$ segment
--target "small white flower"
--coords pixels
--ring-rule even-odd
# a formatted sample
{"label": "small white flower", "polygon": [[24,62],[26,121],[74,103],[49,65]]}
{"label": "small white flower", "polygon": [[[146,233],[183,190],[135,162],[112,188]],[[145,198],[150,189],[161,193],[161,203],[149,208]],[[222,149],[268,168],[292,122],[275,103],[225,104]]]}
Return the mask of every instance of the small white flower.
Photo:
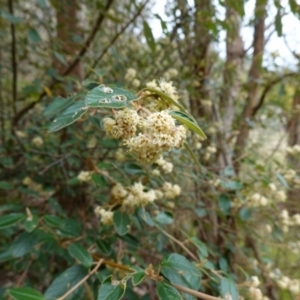
{"label": "small white flower", "polygon": [[35,147],[39,148],[40,147],[44,144],[43,139],[41,137],[37,136],[38,137],[35,137],[32,139],[32,143]]}
{"label": "small white flower", "polygon": [[253,287],[257,288],[260,284],[260,282],[257,276],[252,276],[251,279],[251,283],[252,287]]}
{"label": "small white flower", "polygon": [[87,182],[91,180],[91,175],[89,171],[82,171],[78,174],[77,179],[82,182]]}
{"label": "small white flower", "polygon": [[273,183],[271,183],[267,186],[269,187],[271,191],[276,191],[277,189],[276,185]]}
{"label": "small white flower", "polygon": [[113,223],[113,214],[115,214],[111,211],[108,211],[104,209],[99,206],[98,205],[95,209],[95,215],[101,218],[101,223],[105,225],[112,225]]}

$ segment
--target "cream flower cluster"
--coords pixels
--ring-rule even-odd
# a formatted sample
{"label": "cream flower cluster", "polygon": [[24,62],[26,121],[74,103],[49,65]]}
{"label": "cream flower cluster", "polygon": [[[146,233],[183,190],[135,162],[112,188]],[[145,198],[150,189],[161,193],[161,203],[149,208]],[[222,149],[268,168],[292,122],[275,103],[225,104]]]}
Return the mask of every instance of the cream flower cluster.
{"label": "cream flower cluster", "polygon": [[263,295],[262,291],[257,287],[260,285],[260,282],[257,276],[252,276],[251,279],[250,283],[250,287],[248,291],[248,292],[251,297],[251,299],[262,300],[268,300],[269,298]]}
{"label": "cream flower cluster", "polygon": [[146,190],[145,186],[140,182],[136,182],[132,186],[124,188],[121,184],[117,183],[111,190],[111,194],[114,200],[114,202],[119,203],[125,208],[144,207],[149,204],[152,203],[156,200],[163,199],[161,198],[173,199],[181,193],[181,188],[177,185],[172,185],[171,183],[165,182],[161,189],[155,189]]}
{"label": "cream flower cluster", "polygon": [[39,136],[35,137],[34,137],[31,142],[32,142],[32,143],[35,147],[39,148],[44,144],[43,139]]}
{"label": "cream flower cluster", "polygon": [[271,191],[271,195],[273,198],[273,199],[278,201],[279,202],[285,202],[287,198],[286,192],[282,190],[277,190],[277,188],[275,184],[274,183],[270,183],[268,186],[268,187]]}
{"label": "cream flower cluster", "polygon": [[285,209],[283,210],[282,210],[279,216],[279,225],[284,233],[289,231],[289,226],[300,226],[300,214],[294,214],[293,216],[289,216],[289,212]]}
{"label": "cream flower cluster", "polygon": [[[172,82],[168,82],[163,79],[162,79],[158,81],[158,83],[154,80],[146,84],[147,87],[150,88],[160,91],[164,93],[173,99],[173,100],[178,101],[178,94],[176,88],[174,87]],[[151,97],[145,101],[147,108],[151,111],[159,111],[169,109],[176,109],[176,107],[172,104],[162,99],[158,98]]]}
{"label": "cream flower cluster", "polygon": [[[126,108],[115,112],[114,118],[108,117],[104,118],[103,123],[104,128],[107,134],[113,138],[118,139],[123,139],[129,151],[135,155],[140,162],[153,163],[159,159],[163,152],[167,152],[182,147],[186,139],[187,131],[184,125],[176,126],[175,120],[169,113],[170,106],[168,100],[165,104],[159,97],[154,99],[160,105],[156,105],[154,112],[148,109],[150,107],[142,107],[138,102],[132,102],[132,108]],[[153,81],[152,86],[160,90],[177,100],[178,98],[176,90],[172,83],[161,80],[158,87]],[[165,162],[162,166],[163,170],[167,173],[172,171],[172,164]],[[132,70],[130,74],[134,75]],[[139,134],[136,133],[139,128]],[[143,115],[146,111],[147,115]],[[140,116],[137,111],[142,115]]]}
{"label": "cream flower cluster", "polygon": [[82,171],[78,174],[77,179],[82,182],[87,182],[91,180],[91,173],[88,171]]}
{"label": "cream flower cluster", "polygon": [[292,183],[296,177],[297,175],[296,171],[292,169],[289,169],[285,171],[283,175],[284,178],[287,182]]}
{"label": "cream flower cluster", "polygon": [[156,195],[154,190],[144,191],[144,186],[140,183],[135,183],[129,190],[129,192],[127,196],[124,200],[122,205],[126,207],[143,207],[150,203],[152,203],[155,199],[156,201]]}
{"label": "cream flower cluster", "polygon": [[154,190],[145,191],[145,188],[142,183],[138,182],[139,183],[135,183],[133,186],[126,188],[124,187],[120,184],[119,183],[114,186],[111,191],[112,196],[114,200],[122,204],[122,206],[126,208],[127,207],[133,208],[134,207],[143,207],[150,203],[152,203],[155,199],[156,201],[156,195]]}
{"label": "cream flower cluster", "polygon": [[170,151],[174,148],[178,148],[182,147],[183,143],[185,142],[187,133],[186,129],[183,125],[177,126],[175,124],[175,120],[169,115],[167,111],[161,111],[149,115],[143,124],[143,131],[137,135],[125,141],[125,143],[129,149],[129,151],[135,155],[141,161],[150,163],[154,163],[161,155],[164,152]]}
{"label": "cream flower cluster", "polygon": [[249,207],[254,207],[267,206],[269,204],[269,200],[267,198],[262,195],[258,193],[254,193],[254,194],[247,198],[247,203]]}
{"label": "cream flower cluster", "polygon": [[127,139],[135,135],[137,130],[137,126],[140,120],[140,118],[138,114],[135,110],[127,108],[123,109],[125,110],[120,110],[116,112],[115,119],[109,118],[104,118],[103,123],[106,133],[112,137],[116,139]]}
{"label": "cream flower cluster", "polygon": [[126,81],[131,83],[131,85],[135,87],[139,87],[140,85],[140,80],[136,78],[137,72],[136,70],[132,68],[128,68],[125,75],[125,79]]}
{"label": "cream flower cluster", "polygon": [[288,249],[292,251],[291,252],[295,254],[299,254],[300,252],[300,241],[295,241],[297,242],[289,242],[288,245]]}
{"label": "cream flower cluster", "polygon": [[300,145],[296,145],[298,144],[295,145],[291,147],[287,147],[286,150],[286,152],[289,154],[295,155],[299,155],[300,153]]}
{"label": "cream flower cluster", "polygon": [[112,225],[113,223],[113,214],[115,214],[111,211],[103,209],[101,206],[97,206],[94,211],[96,216],[101,218],[101,223],[104,225]]}
{"label": "cream flower cluster", "polygon": [[171,80],[169,79],[174,78],[178,76],[178,72],[177,69],[173,68],[168,69],[164,74],[164,78],[167,80]]}
{"label": "cream flower cluster", "polygon": [[136,77],[137,73],[137,71],[133,68],[129,68],[126,70],[125,79],[127,81],[131,81]]}
{"label": "cream flower cluster", "polygon": [[165,182],[162,188],[162,191],[165,197],[169,199],[173,199],[181,194],[181,189],[179,185],[172,185],[171,183],[167,182]]}
{"label": "cream flower cluster", "polygon": [[269,277],[274,280],[279,288],[283,290],[288,290],[294,295],[295,295],[299,294],[300,290],[300,283],[298,279],[292,279],[286,276],[282,275],[282,274],[279,269],[276,269],[269,274]]}
{"label": "cream flower cluster", "polygon": [[167,162],[162,156],[157,160],[155,162],[164,172],[165,173],[171,173],[173,169],[173,164],[169,162]]}

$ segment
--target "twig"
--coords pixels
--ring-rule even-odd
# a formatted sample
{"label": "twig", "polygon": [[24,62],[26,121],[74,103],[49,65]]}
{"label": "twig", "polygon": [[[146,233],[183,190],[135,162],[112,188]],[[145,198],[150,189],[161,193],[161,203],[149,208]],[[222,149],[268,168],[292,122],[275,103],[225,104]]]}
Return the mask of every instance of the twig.
{"label": "twig", "polygon": [[69,154],[53,162],[47,166],[42,170],[37,174],[42,175],[53,166],[61,162],[71,156],[71,154]]}
{"label": "twig", "polygon": [[210,300],[218,300],[222,299],[222,298],[211,296],[207,294],[184,287],[171,282],[172,285],[178,290],[182,292],[184,292],[196,297],[199,299]]}
{"label": "twig", "polygon": [[165,231],[161,229],[161,232],[165,235],[170,239],[180,246],[183,249],[196,261],[198,261],[198,259],[184,244],[180,241],[175,238]]}
{"label": "twig", "polygon": [[64,295],[57,299],[58,300],[64,300],[66,298],[81,285],[98,270],[101,265],[103,261],[103,259],[100,259],[95,267],[96,268],[93,268],[91,272],[75,285],[66,293]]}
{"label": "twig", "polygon": [[[14,116],[16,115],[17,111],[16,105],[17,101],[17,67],[16,48],[16,41],[15,30],[15,26],[13,22],[11,22],[11,35],[12,39],[11,44],[11,63],[13,75],[12,87],[13,97],[13,108]],[[10,14],[14,15],[13,0],[8,0],[8,6]]]}
{"label": "twig", "polygon": [[21,286],[28,272],[29,268],[32,263],[31,259],[30,262],[29,260],[22,274],[21,275],[18,279],[16,283],[16,287],[17,287]]}
{"label": "twig", "polygon": [[257,112],[261,107],[263,104],[266,97],[266,96],[273,86],[280,82],[282,82],[284,78],[291,77],[298,75],[299,74],[295,72],[291,72],[289,73],[283,74],[283,75],[276,78],[269,82],[265,87],[261,95],[257,104],[253,109],[251,115],[251,117],[255,116]]}

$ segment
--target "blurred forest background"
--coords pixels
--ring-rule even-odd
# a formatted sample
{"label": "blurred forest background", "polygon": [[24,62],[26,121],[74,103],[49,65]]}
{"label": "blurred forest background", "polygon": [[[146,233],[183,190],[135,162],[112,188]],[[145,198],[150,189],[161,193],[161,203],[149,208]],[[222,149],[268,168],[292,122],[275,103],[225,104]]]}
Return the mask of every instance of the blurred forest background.
{"label": "blurred forest background", "polygon": [[[291,39],[283,23],[300,22],[300,3],[295,0],[254,0],[253,11],[245,12],[250,0],[167,0],[164,13],[154,14],[155,0],[26,0],[0,0],[0,248],[0,299],[123,299],[132,300],[168,299],[163,296],[174,291],[169,281],[203,294],[174,293],[172,299],[265,299],[279,300],[300,299],[300,208],[300,123],[299,54],[296,49],[300,34]],[[151,165],[137,161],[125,148],[122,142],[108,136],[103,129],[104,109],[90,110],[70,126],[56,132],[49,132],[48,128],[55,118],[85,93],[100,84],[123,88],[136,94],[145,87],[159,87],[158,80],[172,82],[177,91],[179,101],[197,121],[207,136],[206,141],[191,132],[187,138],[190,149],[201,164],[201,171],[185,147],[166,153],[163,159]],[[141,182],[148,191],[165,186],[165,195],[146,206],[115,214],[113,224],[106,224],[103,213],[94,213],[98,206],[115,212],[113,188],[117,185],[130,186]],[[125,294],[119,293],[103,296],[107,276],[112,274],[114,280],[129,279],[127,266],[139,267],[140,277],[128,282]],[[291,59],[287,60],[278,49],[269,50],[268,43],[275,38]],[[162,274],[167,283],[157,285],[150,264],[157,274]],[[166,192],[167,185],[175,187],[172,196]],[[87,272],[96,265],[94,273]],[[66,294],[77,283],[77,288]],[[112,287],[124,288],[115,283]],[[187,273],[194,268],[196,273]]]}

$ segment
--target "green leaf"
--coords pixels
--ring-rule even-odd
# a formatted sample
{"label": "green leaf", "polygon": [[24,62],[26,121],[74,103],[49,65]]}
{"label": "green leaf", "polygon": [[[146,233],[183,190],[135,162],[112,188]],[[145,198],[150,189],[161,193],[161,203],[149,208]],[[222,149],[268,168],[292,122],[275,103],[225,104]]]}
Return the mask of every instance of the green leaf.
{"label": "green leaf", "polygon": [[0,16],[2,17],[11,23],[15,24],[17,23],[21,23],[24,21],[21,18],[17,17],[14,16],[14,15],[2,10],[0,10]]}
{"label": "green leaf", "polygon": [[243,187],[243,186],[240,182],[236,181],[221,181],[221,185],[224,189],[229,190],[233,190],[233,191],[242,189]]}
{"label": "green leaf", "polygon": [[103,282],[99,290],[98,296],[97,300],[118,300],[122,298],[125,292],[126,288],[126,284],[123,282],[118,282],[112,281],[112,276],[108,276]]}
{"label": "green leaf", "polygon": [[[169,256],[165,257],[161,263],[161,273],[170,281],[177,284],[193,289],[198,290],[201,285],[201,280],[202,274],[195,265],[188,261],[185,257],[178,254],[170,254]],[[184,298],[188,300],[195,299],[193,296],[184,293]]]}
{"label": "green leaf", "polygon": [[60,218],[54,215],[45,215],[43,218],[47,226],[52,227],[59,227],[63,225],[64,222],[65,221]]}
{"label": "green leaf", "polygon": [[146,40],[148,45],[151,50],[152,51],[154,52],[156,48],[156,45],[154,37],[152,33],[152,31],[149,25],[145,20],[143,23],[143,29]]}
{"label": "green leaf", "polygon": [[32,218],[27,218],[24,223],[25,224],[23,224],[26,231],[29,232],[33,231],[36,227],[38,225],[39,219],[37,215],[33,215]]}
{"label": "green leaf", "polygon": [[246,221],[249,219],[250,219],[250,218],[252,214],[251,210],[246,207],[244,207],[239,211],[239,215],[241,219],[241,220]]}
{"label": "green leaf", "polygon": [[188,152],[191,157],[194,161],[201,171],[202,171],[202,167],[196,156],[188,144],[188,143],[185,142],[184,145],[185,148]]}
{"label": "green leaf", "polygon": [[57,115],[68,108],[73,102],[74,101],[74,97],[65,98],[59,97],[55,97],[52,101],[52,103],[44,110],[43,115],[48,119],[50,119]]}
{"label": "green leaf", "polygon": [[278,37],[281,37],[282,35],[282,19],[281,10],[280,7],[277,11],[275,18],[275,27]]}
{"label": "green leaf", "polygon": [[197,134],[203,139],[205,139],[207,138],[205,134],[192,117],[185,113],[180,111],[172,111],[168,113],[174,118],[186,126]]}
{"label": "green leaf", "polygon": [[218,198],[218,204],[220,209],[222,213],[226,216],[229,214],[231,207],[231,202],[229,197],[225,194],[221,194]]}
{"label": "green leaf", "polygon": [[208,249],[206,244],[201,241],[197,238],[195,237],[191,237],[190,239],[192,242],[198,249],[203,257],[204,258],[208,257]]}
{"label": "green leaf", "polygon": [[291,6],[291,10],[295,15],[297,12],[298,5],[296,1],[296,0],[289,0],[290,8]]}
{"label": "green leaf", "polygon": [[[44,295],[46,299],[47,300],[53,300],[62,296],[63,295],[81,280],[87,275],[88,271],[86,268],[80,265],[74,265],[66,270],[53,281],[46,291]],[[83,288],[82,286],[77,289],[68,297],[65,299],[79,299],[75,296],[77,295],[82,292],[79,290]]]}
{"label": "green leaf", "polygon": [[173,215],[169,212],[160,212],[156,217],[155,219],[158,223],[163,224],[169,224],[173,223]]}
{"label": "green leaf", "polygon": [[69,245],[68,250],[69,254],[81,263],[86,267],[88,268],[92,266],[93,262],[93,260],[91,256],[85,248],[81,245],[73,243]]}
{"label": "green leaf", "polygon": [[101,254],[110,255],[112,251],[111,246],[111,244],[105,240],[97,240],[96,243],[99,249]]}
{"label": "green leaf", "polygon": [[64,65],[67,66],[67,63],[65,59],[62,54],[61,54],[56,51],[54,51],[54,55],[58,60],[59,61]]}
{"label": "green leaf", "polygon": [[73,104],[65,110],[62,114],[57,117],[49,127],[49,132],[54,132],[59,130],[73,123],[81,117],[87,111],[87,107],[85,106],[85,102],[82,100]]}
{"label": "green leaf", "polygon": [[230,278],[223,277],[221,280],[220,287],[220,289],[221,295],[225,298],[229,297],[227,295],[231,296],[231,299],[234,300],[238,300],[239,295],[238,292],[235,282]]}
{"label": "green leaf", "polygon": [[135,270],[135,271],[132,275],[131,273],[132,282],[134,286],[135,286],[142,282],[146,275],[145,271],[141,268],[137,267],[133,267],[131,268]]}
{"label": "green leaf", "polygon": [[26,287],[23,287],[19,288],[13,288],[9,289],[9,293],[12,298],[16,300],[43,300],[45,299],[43,295],[39,292],[31,288]]}
{"label": "green leaf", "polygon": [[138,216],[139,220],[141,220],[151,227],[155,225],[153,220],[151,216],[148,211],[147,211],[143,208],[138,208],[137,211]]}
{"label": "green leaf", "polygon": [[105,178],[104,176],[100,174],[95,173],[93,174],[92,175],[92,179],[97,185],[101,187],[105,187],[106,181],[105,182]]}
{"label": "green leaf", "polygon": [[27,33],[29,40],[33,42],[34,43],[39,43],[41,39],[40,38],[39,34],[36,29],[32,28],[30,28]]}
{"label": "green leaf", "polygon": [[10,190],[14,188],[14,186],[10,183],[6,181],[0,181],[0,189]]}
{"label": "green leaf", "polygon": [[135,175],[139,174],[140,175],[145,174],[144,170],[137,164],[136,163],[128,162],[126,164],[125,162],[124,168],[125,172],[130,175]]}
{"label": "green leaf", "polygon": [[276,176],[284,187],[288,189],[289,187],[288,183],[287,182],[283,176],[279,173],[277,171]]}
{"label": "green leaf", "polygon": [[113,219],[115,228],[118,234],[122,236],[123,235],[124,235],[129,231],[130,219],[128,215],[129,214],[124,213],[119,210],[117,210],[114,212]]}
{"label": "green leaf", "polygon": [[159,96],[162,99],[170,103],[179,108],[182,112],[186,112],[185,108],[178,102],[177,102],[169,96],[166,94],[158,90],[150,88],[144,88],[143,91],[148,91]]}
{"label": "green leaf", "polygon": [[11,253],[13,257],[18,258],[23,256],[33,249],[33,247],[44,240],[48,237],[49,239],[49,235],[45,234],[46,233],[39,231],[35,230],[32,232],[25,232],[20,235],[13,243],[11,246]]}
{"label": "green leaf", "polygon": [[89,107],[95,107],[116,108],[120,108],[127,107],[130,102],[137,99],[136,95],[129,91],[121,88],[115,87],[108,87],[101,85],[94,88],[86,95],[85,100],[85,105]]}
{"label": "green leaf", "polygon": [[22,220],[22,219],[26,218],[26,215],[24,214],[19,213],[15,213],[13,214],[5,215],[0,217],[0,229],[1,229],[12,226],[16,224]]}
{"label": "green leaf", "polygon": [[166,22],[159,16],[161,15],[155,14],[154,15],[155,17],[160,20],[161,24],[161,27],[164,34],[168,34],[168,30]]}
{"label": "green leaf", "polygon": [[169,283],[165,281],[159,281],[156,288],[158,296],[160,300],[181,300],[183,299],[179,292],[177,291],[175,287],[174,287]]}

